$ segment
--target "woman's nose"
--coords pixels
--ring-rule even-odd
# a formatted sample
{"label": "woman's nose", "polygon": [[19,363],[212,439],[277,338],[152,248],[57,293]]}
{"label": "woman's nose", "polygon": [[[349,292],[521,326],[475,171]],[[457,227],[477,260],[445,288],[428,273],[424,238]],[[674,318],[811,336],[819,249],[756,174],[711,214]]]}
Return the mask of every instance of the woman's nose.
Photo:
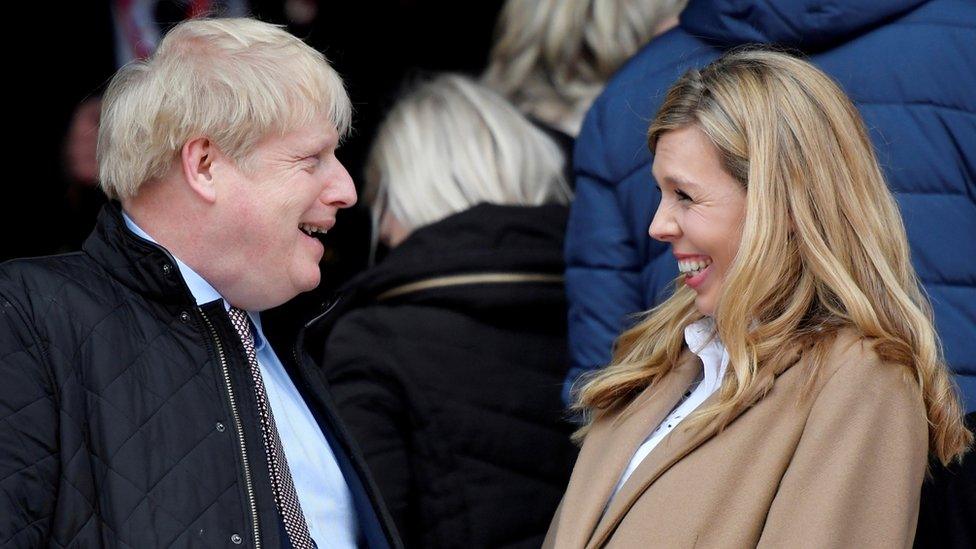
{"label": "woman's nose", "polygon": [[649,236],[657,240],[665,242],[671,242],[680,235],[680,230],[677,223],[671,214],[667,205],[661,201],[648,230]]}

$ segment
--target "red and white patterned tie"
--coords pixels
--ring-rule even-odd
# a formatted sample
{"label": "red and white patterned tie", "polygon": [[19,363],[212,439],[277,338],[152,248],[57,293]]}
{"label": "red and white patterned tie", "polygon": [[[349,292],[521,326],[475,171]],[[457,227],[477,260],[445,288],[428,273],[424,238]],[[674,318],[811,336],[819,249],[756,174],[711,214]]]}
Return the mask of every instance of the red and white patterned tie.
{"label": "red and white patterned tie", "polygon": [[282,517],[287,534],[294,549],[313,549],[315,546],[311,538],[294,484],[265,389],[257,359],[250,320],[245,311],[232,307],[229,311],[230,318],[242,342],[250,367],[257,404],[259,409],[263,439],[276,504]]}

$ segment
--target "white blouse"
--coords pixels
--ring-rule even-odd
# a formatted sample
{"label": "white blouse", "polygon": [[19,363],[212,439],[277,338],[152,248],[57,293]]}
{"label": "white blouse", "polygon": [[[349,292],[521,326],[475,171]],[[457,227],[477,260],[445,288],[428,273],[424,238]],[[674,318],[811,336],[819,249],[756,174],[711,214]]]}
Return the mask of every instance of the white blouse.
{"label": "white blouse", "polygon": [[618,482],[610,498],[611,501],[629,477],[646,457],[680,422],[697,408],[711,395],[719,389],[729,362],[729,355],[715,332],[714,320],[708,316],[685,327],[685,339],[689,349],[700,357],[703,364],[703,372],[696,384],[692,386],[671,412],[648,437],[637,450]]}

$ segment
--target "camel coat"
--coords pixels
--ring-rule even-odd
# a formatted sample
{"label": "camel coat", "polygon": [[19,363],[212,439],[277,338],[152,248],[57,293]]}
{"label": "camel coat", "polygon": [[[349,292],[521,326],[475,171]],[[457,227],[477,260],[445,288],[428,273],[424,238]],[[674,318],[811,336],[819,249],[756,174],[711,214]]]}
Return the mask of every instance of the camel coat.
{"label": "camel coat", "polygon": [[[586,437],[567,490],[551,524],[543,547],[564,549],[587,548],[649,548],[829,547],[888,548],[911,547],[917,519],[921,486],[927,465],[928,427],[920,390],[907,368],[882,362],[868,344],[846,331],[836,338],[820,374],[808,385],[807,356],[766,375],[776,376],[771,391],[753,406],[739,415],[721,433],[710,435],[681,424],[647,456],[607,506],[612,490],[638,447],[674,407],[702,369],[701,361],[687,349],[678,366],[661,382],[637,395],[629,412],[598,415]],[[716,392],[702,406],[715,403]]]}

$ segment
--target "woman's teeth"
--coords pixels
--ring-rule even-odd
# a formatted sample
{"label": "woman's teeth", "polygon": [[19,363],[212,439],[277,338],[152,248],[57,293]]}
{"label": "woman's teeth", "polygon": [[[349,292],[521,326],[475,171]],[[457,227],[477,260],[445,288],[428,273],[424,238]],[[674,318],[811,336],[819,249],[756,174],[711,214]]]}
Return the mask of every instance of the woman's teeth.
{"label": "woman's teeth", "polygon": [[693,260],[682,260],[678,261],[678,267],[680,272],[686,275],[693,276],[698,274],[713,262],[709,259],[697,259]]}

